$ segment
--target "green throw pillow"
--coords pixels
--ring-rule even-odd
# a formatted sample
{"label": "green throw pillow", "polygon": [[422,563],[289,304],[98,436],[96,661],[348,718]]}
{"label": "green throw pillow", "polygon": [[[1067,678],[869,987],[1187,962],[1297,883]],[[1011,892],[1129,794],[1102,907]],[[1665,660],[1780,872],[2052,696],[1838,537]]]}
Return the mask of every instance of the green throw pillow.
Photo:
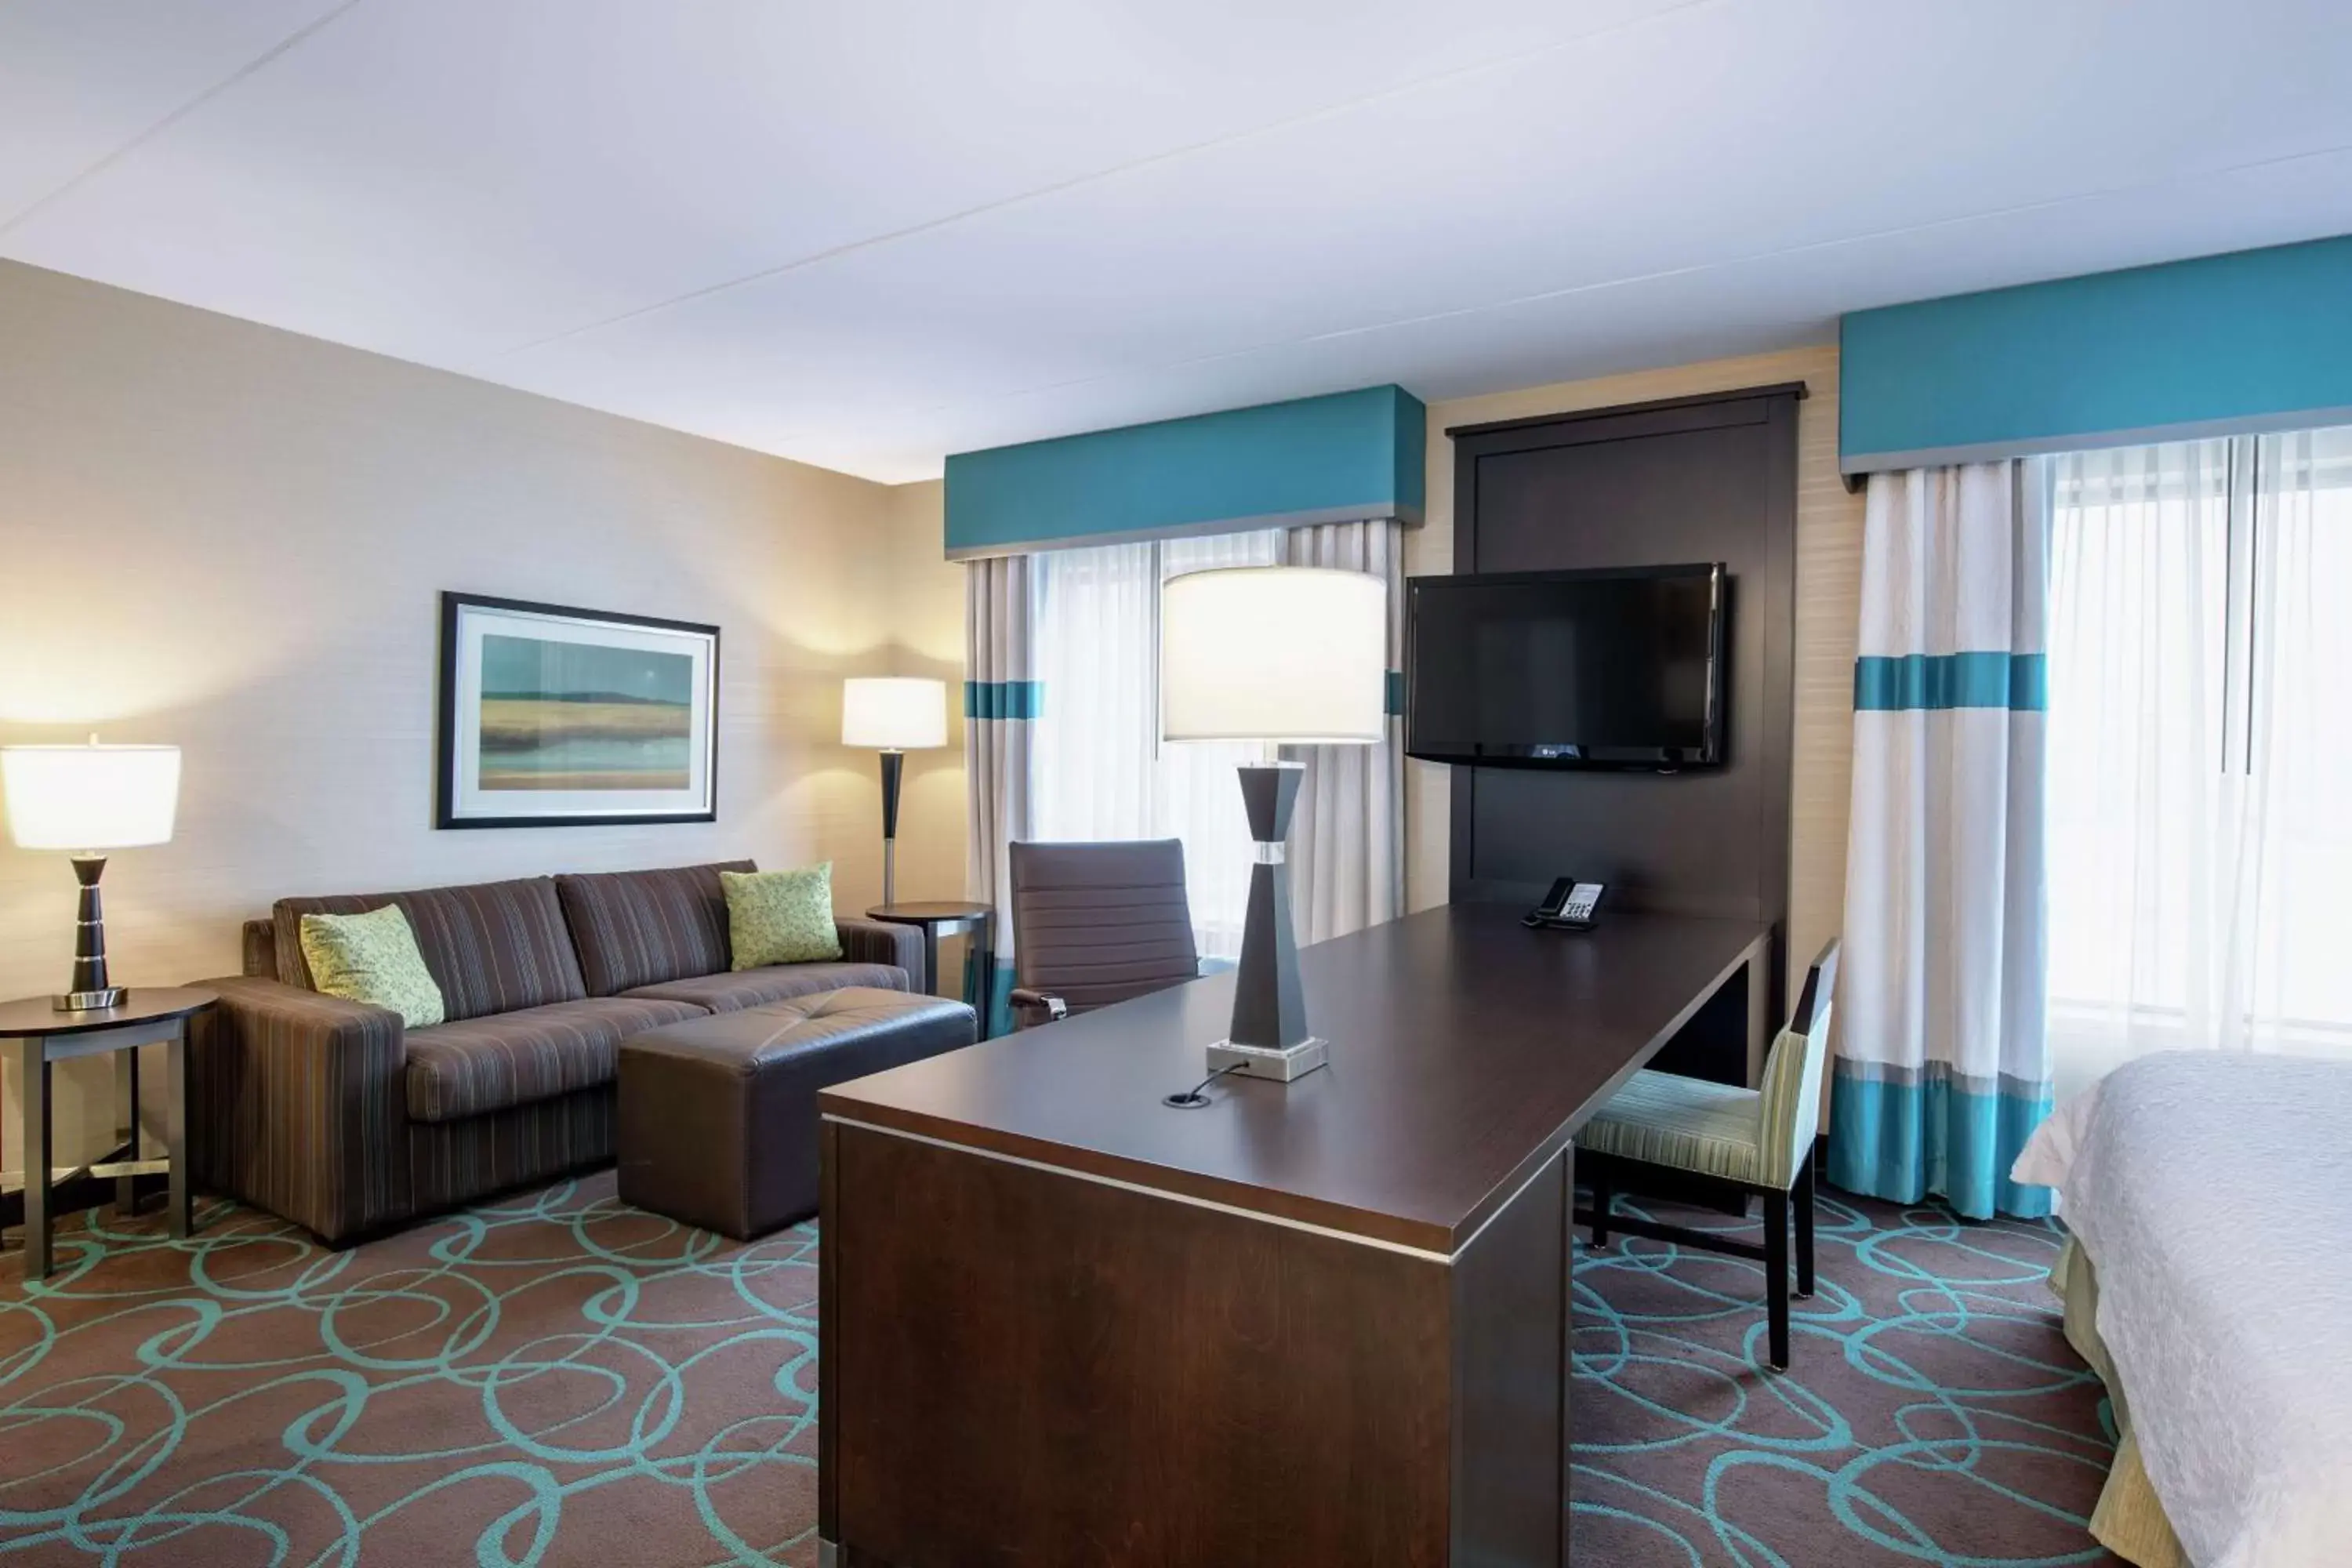
{"label": "green throw pillow", "polygon": [[728,905],[733,970],[740,971],[774,964],[837,960],[844,952],[833,917],[829,861],[806,868],[777,872],[719,872]]}
{"label": "green throw pillow", "polygon": [[445,1000],[424,960],[408,921],[397,905],[353,915],[304,914],[299,922],[299,943],[317,992],[396,1011],[409,1028],[437,1025],[445,1020]]}

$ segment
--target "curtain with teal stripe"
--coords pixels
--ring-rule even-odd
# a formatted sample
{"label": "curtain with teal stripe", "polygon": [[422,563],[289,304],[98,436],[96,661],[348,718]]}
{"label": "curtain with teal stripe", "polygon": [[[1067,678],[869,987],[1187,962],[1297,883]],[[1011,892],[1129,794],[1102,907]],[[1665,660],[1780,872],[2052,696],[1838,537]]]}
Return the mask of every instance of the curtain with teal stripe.
{"label": "curtain with teal stripe", "polygon": [[2036,711],[2046,708],[2046,655],[1978,650],[1949,654],[1863,657],[1857,659],[1854,703],[1856,712],[1976,708]]}
{"label": "curtain with teal stripe", "polygon": [[967,565],[967,672],[964,704],[968,813],[968,896],[995,909],[993,956],[973,951],[967,962],[966,998],[988,1019],[992,1035],[1012,1031],[1009,997],[1013,975],[1013,933],[1009,900],[1009,845],[1032,837],[1031,730],[1044,701],[1033,662],[1036,583],[1030,557],[1007,556],[974,561]]}
{"label": "curtain with teal stripe", "polygon": [[1937,1193],[1968,1216],[2047,1215],[2049,1190],[2011,1182],[2009,1169],[2052,1102],[2045,1022],[2044,720],[2049,479],[2041,458],[1873,475],[1867,498],[1840,1028],[1831,1111],[1830,1180],[1849,1190],[1907,1204]]}

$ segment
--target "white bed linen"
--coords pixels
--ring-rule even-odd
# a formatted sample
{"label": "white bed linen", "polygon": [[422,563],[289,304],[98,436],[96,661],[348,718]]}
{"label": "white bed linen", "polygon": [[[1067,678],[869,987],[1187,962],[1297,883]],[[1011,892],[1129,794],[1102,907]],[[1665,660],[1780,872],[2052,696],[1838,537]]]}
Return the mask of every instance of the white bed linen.
{"label": "white bed linen", "polygon": [[2100,1287],[2097,1325],[2124,1390],[2148,1477],[2183,1547],[2200,1568],[2344,1568],[2352,1563],[2352,1063],[2213,1052],[2150,1055],[2125,1065],[2050,1117],[2015,1163],[2014,1178],[2058,1188],[2063,1216],[2092,1259]]}

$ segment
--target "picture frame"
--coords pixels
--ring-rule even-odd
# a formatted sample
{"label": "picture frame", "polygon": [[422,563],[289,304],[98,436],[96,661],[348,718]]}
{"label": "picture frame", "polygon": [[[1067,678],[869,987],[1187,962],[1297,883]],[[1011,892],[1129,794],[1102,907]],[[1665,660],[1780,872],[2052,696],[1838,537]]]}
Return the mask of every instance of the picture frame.
{"label": "picture frame", "polygon": [[709,625],[446,591],[441,593],[435,826],[445,829],[715,822],[720,628]]}

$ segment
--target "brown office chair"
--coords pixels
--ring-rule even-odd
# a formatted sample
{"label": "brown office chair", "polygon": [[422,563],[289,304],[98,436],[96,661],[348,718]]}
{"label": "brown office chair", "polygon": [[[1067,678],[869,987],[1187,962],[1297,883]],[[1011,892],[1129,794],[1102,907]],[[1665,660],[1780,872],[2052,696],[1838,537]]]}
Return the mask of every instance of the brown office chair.
{"label": "brown office chair", "polygon": [[1016,1029],[1029,1027],[1179,984],[1196,977],[1199,964],[1187,900],[1181,841],[1171,840],[1011,844],[1011,909],[1015,951],[1015,988],[1010,993]]}

